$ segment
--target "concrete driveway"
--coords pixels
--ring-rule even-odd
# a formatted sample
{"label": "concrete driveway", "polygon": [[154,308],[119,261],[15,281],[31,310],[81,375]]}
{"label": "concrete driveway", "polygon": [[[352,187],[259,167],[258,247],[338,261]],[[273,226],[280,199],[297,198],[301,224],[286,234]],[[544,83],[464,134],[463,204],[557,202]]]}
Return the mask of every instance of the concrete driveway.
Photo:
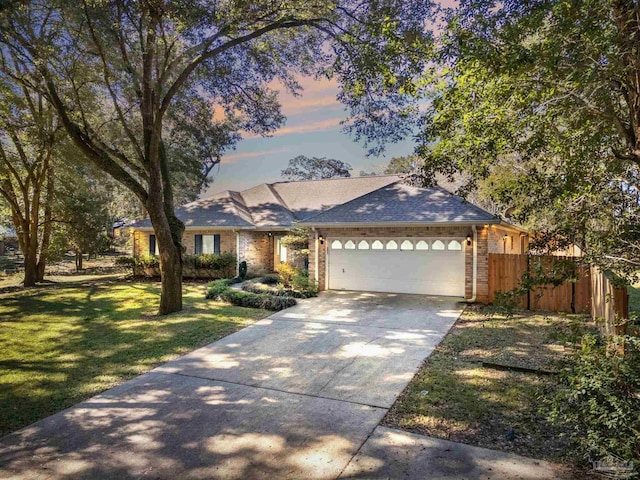
{"label": "concrete driveway", "polygon": [[[329,292],[277,314],[89,400],[0,439],[0,478],[79,479],[144,478],[162,479],[339,478],[368,478],[377,474],[396,477],[389,469],[406,470],[393,452],[397,451],[397,436],[393,436],[388,449],[381,447],[389,435],[377,425],[420,365],[463,311],[456,299],[403,295],[344,292]],[[534,468],[529,478],[550,478]]]}

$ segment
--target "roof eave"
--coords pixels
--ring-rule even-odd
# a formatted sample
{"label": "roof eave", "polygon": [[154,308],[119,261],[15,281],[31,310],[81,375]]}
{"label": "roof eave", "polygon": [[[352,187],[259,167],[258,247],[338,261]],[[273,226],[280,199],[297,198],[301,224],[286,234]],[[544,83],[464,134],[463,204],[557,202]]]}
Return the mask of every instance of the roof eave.
{"label": "roof eave", "polygon": [[489,219],[487,220],[461,221],[431,222],[304,222],[300,222],[300,225],[312,227],[338,227],[342,228],[359,227],[389,227],[394,226],[417,227],[444,226],[467,226],[478,225],[499,224],[502,222],[498,219]]}

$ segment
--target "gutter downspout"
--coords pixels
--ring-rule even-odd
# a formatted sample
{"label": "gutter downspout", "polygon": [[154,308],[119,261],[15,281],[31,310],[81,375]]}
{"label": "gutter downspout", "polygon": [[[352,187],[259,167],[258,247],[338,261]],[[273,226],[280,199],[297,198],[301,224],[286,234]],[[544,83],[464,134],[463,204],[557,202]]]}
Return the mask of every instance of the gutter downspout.
{"label": "gutter downspout", "polygon": [[473,237],[473,259],[472,266],[472,297],[465,302],[469,303],[473,303],[476,301],[477,291],[477,238],[478,238],[476,225],[472,225]]}
{"label": "gutter downspout", "polygon": [[319,279],[319,274],[318,270],[319,264],[319,257],[318,259],[319,252],[319,248],[318,233],[315,227],[312,227],[312,231],[315,233],[314,248],[314,264],[315,262],[314,269],[314,279],[316,284],[318,283]]}
{"label": "gutter downspout", "polygon": [[236,240],[236,277],[239,276],[240,260],[240,234],[239,230],[235,230]]}

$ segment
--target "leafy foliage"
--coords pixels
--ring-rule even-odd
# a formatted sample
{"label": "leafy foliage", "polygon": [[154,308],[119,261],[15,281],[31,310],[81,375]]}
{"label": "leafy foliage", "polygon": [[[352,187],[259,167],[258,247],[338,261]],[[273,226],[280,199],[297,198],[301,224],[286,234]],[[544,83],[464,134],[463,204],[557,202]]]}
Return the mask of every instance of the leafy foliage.
{"label": "leafy foliage", "polygon": [[295,267],[287,263],[281,263],[275,267],[275,271],[278,275],[281,282],[285,287],[291,287],[295,276],[298,274],[299,270]]}
{"label": "leafy foliage", "polygon": [[157,256],[153,255],[143,255],[139,256],[132,257],[134,258],[134,266],[144,268],[159,268],[159,260]]}
{"label": "leafy foliage", "polygon": [[9,4],[0,10],[0,72],[20,82],[21,87],[38,91],[54,107],[68,135],[92,163],[130,190],[144,206],[154,227],[164,267],[160,311],[164,314],[181,309],[181,242],[184,226],[173,210],[180,193],[174,189],[175,178],[184,176],[181,183],[203,186],[202,178],[219,160],[221,152],[234,146],[241,131],[266,136],[285,123],[274,86],[280,84],[296,95],[300,91],[297,75],[320,76],[336,79],[341,91],[339,98],[348,106],[352,120],[347,128],[380,146],[388,139],[396,140],[410,134],[409,120],[417,115],[414,81],[423,69],[429,36],[424,33],[425,20],[432,14],[431,2],[344,0],[329,3],[289,2],[205,2],[190,0],[178,2],[78,2],[36,0]]}
{"label": "leafy foliage", "polygon": [[206,269],[224,271],[228,271],[231,269],[235,269],[236,263],[236,256],[232,253],[228,252],[224,252],[220,254],[184,255],[184,263],[185,267],[189,267],[197,269]]}
{"label": "leafy foliage", "polygon": [[317,180],[341,177],[350,177],[352,168],[349,164],[339,160],[314,157],[308,157],[301,155],[290,160],[288,167],[281,172],[282,177],[286,180],[294,181],[297,180]]}
{"label": "leafy foliage", "polygon": [[583,339],[582,348],[577,357],[576,363],[564,376],[565,389],[559,391],[553,402],[550,418],[553,422],[571,427],[571,435],[587,458],[601,460],[614,456],[624,460],[634,462],[636,469],[640,467],[640,339],[636,337],[614,337],[608,346],[599,344],[596,336],[586,335]]}
{"label": "leafy foliage", "polygon": [[266,293],[277,296],[287,296],[295,298],[309,298],[317,296],[318,290],[315,282],[310,281],[306,271],[299,271],[293,278],[289,287],[285,287],[280,281],[278,277],[268,276],[260,277],[246,283],[242,286],[243,290],[250,292],[259,294]]}
{"label": "leafy foliage", "polygon": [[230,303],[237,306],[252,308],[259,308],[274,311],[278,311],[296,305],[296,299],[286,296],[278,296],[270,294],[260,293],[255,293],[244,291],[234,290],[230,288],[227,280],[223,279],[209,283],[206,298]]}
{"label": "leafy foliage", "polygon": [[540,252],[577,243],[585,250],[589,260],[632,277],[640,264],[639,231],[640,207],[640,141],[637,136],[640,124],[640,79],[637,58],[638,31],[635,27],[638,7],[632,2],[537,0],[527,2],[464,1],[445,15],[447,27],[440,39],[439,52],[433,57],[436,67],[424,77],[430,103],[423,120],[420,154],[425,161],[422,174],[426,183],[434,183],[438,171],[450,177],[462,173],[466,182],[458,190],[464,194],[483,184],[492,200],[506,206],[515,219],[543,233],[532,246]]}
{"label": "leafy foliage", "polygon": [[292,251],[295,257],[302,258],[308,258],[309,252],[309,235],[310,229],[307,227],[296,227],[279,240],[281,244]]}

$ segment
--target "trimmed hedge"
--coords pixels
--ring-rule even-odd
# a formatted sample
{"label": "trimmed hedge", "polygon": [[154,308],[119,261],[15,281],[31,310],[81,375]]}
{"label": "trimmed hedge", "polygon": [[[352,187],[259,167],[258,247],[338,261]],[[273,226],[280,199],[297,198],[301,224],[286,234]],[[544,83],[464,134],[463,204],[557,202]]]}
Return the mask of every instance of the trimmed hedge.
{"label": "trimmed hedge", "polygon": [[233,268],[235,269],[236,263],[236,258],[234,254],[227,252],[218,254],[185,255],[183,258],[184,266],[196,269],[200,269],[223,270]]}
{"label": "trimmed hedge", "polygon": [[291,307],[297,304],[296,300],[291,297],[284,297],[261,293],[259,294],[244,291],[234,290],[230,288],[230,282],[234,279],[222,279],[211,282],[208,287],[206,298],[227,302],[237,306],[252,308],[257,308],[276,311]]}
{"label": "trimmed hedge", "polygon": [[[183,274],[185,278],[225,278],[234,274],[236,266],[236,258],[234,254],[226,252],[221,254],[183,255]],[[119,264],[133,266],[134,270],[134,275],[145,276],[159,276],[159,257],[151,255],[141,255],[143,256],[127,257],[122,259],[118,259]]]}
{"label": "trimmed hedge", "polygon": [[258,294],[269,294],[274,296],[298,298],[302,299],[317,296],[317,292],[313,291],[299,291],[284,287],[279,285],[266,284],[258,280],[259,281],[249,282],[245,283],[241,288],[245,291]]}
{"label": "trimmed hedge", "polygon": [[132,267],[135,265],[135,261],[134,257],[130,257],[126,256],[127,257],[117,257],[115,260],[115,265],[120,266],[125,266]]}

